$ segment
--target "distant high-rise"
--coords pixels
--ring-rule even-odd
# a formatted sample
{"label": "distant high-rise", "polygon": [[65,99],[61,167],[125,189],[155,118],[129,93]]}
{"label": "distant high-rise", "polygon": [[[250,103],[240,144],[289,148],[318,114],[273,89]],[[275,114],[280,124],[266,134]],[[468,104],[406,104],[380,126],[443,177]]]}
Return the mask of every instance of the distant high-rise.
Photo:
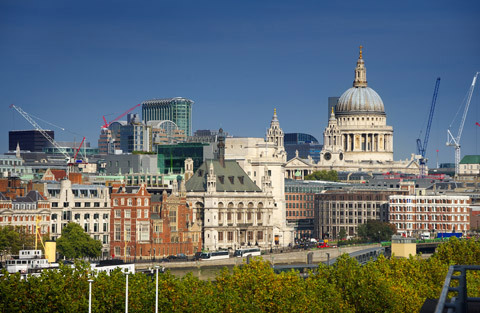
{"label": "distant high-rise", "polygon": [[[14,151],[19,143],[19,145],[21,150],[25,151],[38,152],[43,152],[43,149],[51,146],[50,142],[44,137],[40,131],[36,130],[19,130],[15,131],[9,131],[9,151]],[[46,130],[45,132],[54,140],[54,131]]]}
{"label": "distant high-rise", "polygon": [[176,98],[160,99],[155,99],[144,101],[142,104],[142,119],[144,123],[153,120],[169,120],[175,123],[179,129],[183,130],[187,136],[192,136],[192,107],[193,101],[182,97],[174,97]]}

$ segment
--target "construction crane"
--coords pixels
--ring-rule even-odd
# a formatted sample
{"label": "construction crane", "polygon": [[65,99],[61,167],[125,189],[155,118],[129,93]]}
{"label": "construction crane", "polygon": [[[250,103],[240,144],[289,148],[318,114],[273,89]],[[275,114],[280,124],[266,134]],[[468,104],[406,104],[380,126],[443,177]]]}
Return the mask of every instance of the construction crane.
{"label": "construction crane", "polygon": [[67,162],[70,162],[70,156],[66,150],[66,149],[58,145],[58,143],[37,123],[36,122],[31,116],[22,109],[20,107],[16,106],[12,103],[9,107],[14,109],[24,117],[29,123],[47,139],[57,150],[59,152],[64,156]]}
{"label": "construction crane", "polygon": [[457,136],[453,136],[452,131],[451,133],[450,129],[452,125],[451,123],[447,132],[447,139],[446,146],[453,146],[455,149],[455,175],[459,175],[460,152],[460,142],[463,129],[465,121],[469,107],[474,89],[477,78],[480,72],[476,72],[473,78],[472,83],[467,94],[465,107],[458,131]]}
{"label": "construction crane", "polygon": [[426,162],[428,161],[426,157],[426,152],[433,118],[440,82],[440,77],[438,77],[435,86],[432,100],[428,119],[427,126],[423,143],[423,146],[420,138],[417,139],[417,153],[421,156],[420,161],[420,177],[425,177],[426,173]]}
{"label": "construction crane", "polygon": [[133,107],[129,109],[119,116],[110,122],[107,122],[105,118],[105,116],[103,116],[104,124],[102,127],[103,128],[108,128],[112,123],[117,121],[124,117],[124,116],[132,111],[136,108],[142,104],[138,104]]}

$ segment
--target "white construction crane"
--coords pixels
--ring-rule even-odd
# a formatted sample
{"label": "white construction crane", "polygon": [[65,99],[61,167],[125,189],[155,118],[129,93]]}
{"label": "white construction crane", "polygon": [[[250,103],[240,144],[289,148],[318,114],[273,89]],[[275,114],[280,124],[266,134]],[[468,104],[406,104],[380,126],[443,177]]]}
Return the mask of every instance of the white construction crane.
{"label": "white construction crane", "polygon": [[43,129],[37,124],[35,120],[31,118],[31,116],[22,109],[20,107],[16,106],[12,103],[9,108],[13,108],[25,118],[29,123],[47,139],[57,150],[58,151],[65,157],[67,164],[70,163],[71,159],[70,155],[67,153],[66,149],[58,145],[58,143]]}
{"label": "white construction crane", "polygon": [[467,114],[472,96],[477,78],[480,72],[476,72],[473,78],[473,80],[469,90],[467,94],[465,107],[458,131],[457,136],[453,136],[450,130],[452,123],[447,131],[447,139],[446,146],[453,146],[455,149],[455,176],[459,175],[460,152],[460,142],[463,129]]}

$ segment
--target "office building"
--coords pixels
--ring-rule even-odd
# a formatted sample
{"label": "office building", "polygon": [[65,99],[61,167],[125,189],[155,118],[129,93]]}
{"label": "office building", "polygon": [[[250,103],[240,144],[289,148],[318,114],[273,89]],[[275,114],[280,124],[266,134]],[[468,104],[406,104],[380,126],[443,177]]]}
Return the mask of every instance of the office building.
{"label": "office building", "polygon": [[[36,130],[17,130],[15,131],[9,131],[9,151],[13,151],[17,149],[17,144],[19,144],[20,150],[24,151],[37,152],[43,152],[45,148],[51,146],[50,142],[44,137],[40,131]],[[44,131],[54,140],[54,131],[48,130]]]}
{"label": "office building", "polygon": [[320,159],[320,153],[322,149],[323,145],[319,144],[318,140],[313,136],[309,134],[301,133],[286,133],[284,136],[284,144],[285,150],[287,154],[287,161],[292,159],[297,156],[306,160],[309,156],[314,162],[318,162]]}
{"label": "office building", "polygon": [[179,129],[183,130],[186,136],[192,136],[192,109],[193,101],[182,97],[174,97],[176,98],[160,99],[155,99],[144,101],[142,104],[142,119],[144,123],[153,120],[161,121],[162,120],[168,120],[173,122],[177,125]]}

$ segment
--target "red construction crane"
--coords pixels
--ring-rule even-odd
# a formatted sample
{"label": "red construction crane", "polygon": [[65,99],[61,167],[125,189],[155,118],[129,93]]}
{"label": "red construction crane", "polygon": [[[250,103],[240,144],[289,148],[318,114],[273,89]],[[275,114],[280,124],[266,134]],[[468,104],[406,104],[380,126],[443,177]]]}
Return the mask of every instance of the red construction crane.
{"label": "red construction crane", "polygon": [[78,148],[75,154],[74,159],[76,163],[77,157],[77,156],[84,142],[85,138],[84,136],[83,139]]}
{"label": "red construction crane", "polygon": [[102,127],[103,128],[108,128],[112,123],[117,121],[124,117],[124,116],[132,111],[136,108],[142,104],[138,104],[126,111],[122,114],[110,122],[108,123],[105,118],[105,116],[103,116],[104,124]]}
{"label": "red construction crane", "polygon": [[480,127],[480,123],[476,122],[476,125]]}

